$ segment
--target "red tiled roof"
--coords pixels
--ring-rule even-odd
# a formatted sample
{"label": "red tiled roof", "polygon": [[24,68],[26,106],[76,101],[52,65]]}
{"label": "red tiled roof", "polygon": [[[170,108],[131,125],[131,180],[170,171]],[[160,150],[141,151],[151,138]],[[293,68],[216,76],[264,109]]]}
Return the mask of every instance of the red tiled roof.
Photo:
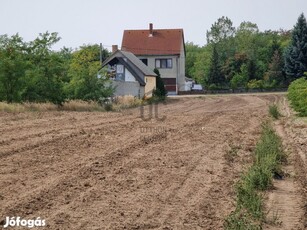
{"label": "red tiled roof", "polygon": [[153,29],[153,36],[150,36],[150,30],[125,30],[123,36],[121,49],[125,51],[129,51],[136,55],[173,55],[180,54],[182,43],[184,43],[183,29],[157,29],[159,30]]}

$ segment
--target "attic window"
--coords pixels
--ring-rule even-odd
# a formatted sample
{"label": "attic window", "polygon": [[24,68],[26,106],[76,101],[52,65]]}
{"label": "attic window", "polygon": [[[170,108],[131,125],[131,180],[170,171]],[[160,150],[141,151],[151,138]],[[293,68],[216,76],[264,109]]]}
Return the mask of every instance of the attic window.
{"label": "attic window", "polygon": [[141,58],[140,60],[146,65],[148,65],[148,59],[146,58]]}

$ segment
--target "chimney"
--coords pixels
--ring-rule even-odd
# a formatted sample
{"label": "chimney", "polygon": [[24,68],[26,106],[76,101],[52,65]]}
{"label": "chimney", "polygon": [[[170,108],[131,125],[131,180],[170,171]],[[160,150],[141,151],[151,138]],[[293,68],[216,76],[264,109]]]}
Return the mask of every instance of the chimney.
{"label": "chimney", "polygon": [[153,37],[153,23],[150,23],[149,26],[149,37]]}
{"label": "chimney", "polygon": [[112,53],[115,53],[118,49],[118,45],[112,45]]}

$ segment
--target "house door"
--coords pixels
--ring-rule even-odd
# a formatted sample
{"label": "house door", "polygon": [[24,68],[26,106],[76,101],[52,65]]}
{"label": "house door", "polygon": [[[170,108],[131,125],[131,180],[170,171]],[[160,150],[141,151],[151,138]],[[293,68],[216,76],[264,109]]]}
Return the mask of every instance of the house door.
{"label": "house door", "polygon": [[163,81],[165,85],[165,87],[169,94],[176,94],[177,85],[176,78],[162,78]]}

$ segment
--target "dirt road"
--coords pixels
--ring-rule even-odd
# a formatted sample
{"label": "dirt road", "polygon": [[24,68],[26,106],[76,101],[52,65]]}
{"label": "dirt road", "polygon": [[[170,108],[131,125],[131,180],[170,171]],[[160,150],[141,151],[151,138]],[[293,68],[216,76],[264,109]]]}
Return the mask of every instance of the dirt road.
{"label": "dirt road", "polygon": [[288,155],[288,162],[281,168],[286,175],[282,180],[274,180],[274,189],[268,191],[266,203],[268,214],[267,218],[275,223],[265,227],[264,229],[271,230],[277,230],[281,229],[290,230],[302,230],[307,229],[307,150],[307,122],[304,122],[304,119],[296,117],[292,110],[290,109],[285,97],[283,97],[278,102],[278,106],[283,116],[278,120],[274,122],[277,133],[282,139],[285,150]]}
{"label": "dirt road", "polygon": [[[251,161],[251,153],[260,134],[261,124],[266,117],[269,103],[280,100],[282,95],[269,95],[253,96],[235,96],[171,99],[167,104],[156,107],[158,118],[165,116],[163,121],[154,118],[144,121],[140,115],[140,109],[136,108],[122,112],[95,113],[77,112],[64,112],[0,114],[0,223],[3,225],[6,216],[19,216],[25,219],[34,219],[40,217],[46,220],[48,229],[222,229],[224,219],[234,207],[234,195],[233,184],[243,170]],[[148,106],[143,112],[148,119]]]}

